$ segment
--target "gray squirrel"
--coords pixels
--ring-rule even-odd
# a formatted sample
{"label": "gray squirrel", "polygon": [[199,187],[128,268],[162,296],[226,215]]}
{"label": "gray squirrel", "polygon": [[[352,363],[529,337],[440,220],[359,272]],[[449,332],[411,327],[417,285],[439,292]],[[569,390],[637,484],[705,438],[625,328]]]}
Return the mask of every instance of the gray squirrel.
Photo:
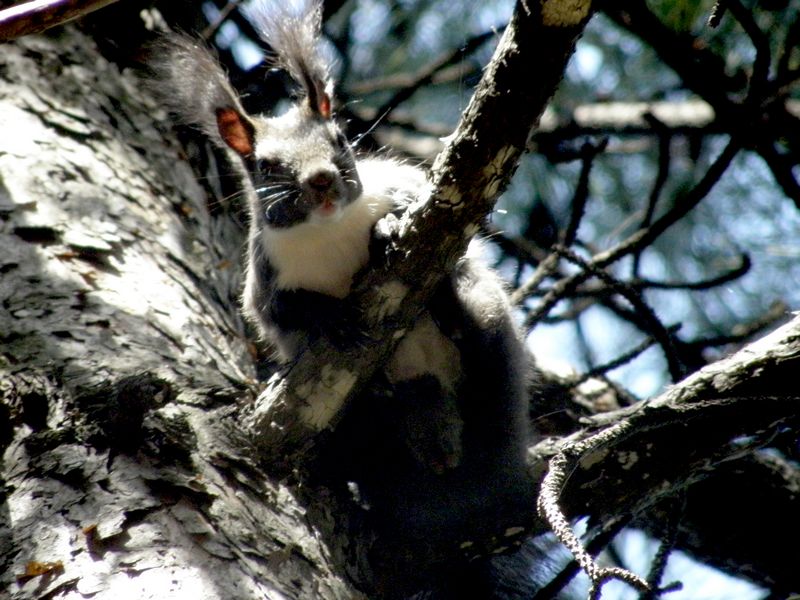
{"label": "gray squirrel", "polygon": [[[321,24],[321,4],[315,0],[299,10],[272,5],[252,13],[263,37],[275,53],[275,65],[284,68],[301,89],[301,98],[279,116],[249,115],[217,62],[201,44],[183,35],[170,36],[155,64],[170,107],[184,122],[197,126],[239,166],[250,215],[242,312],[275,347],[281,360],[291,361],[320,336],[345,343],[358,337],[360,316],[349,295],[357,273],[371,263],[376,223],[387,214],[400,211],[429,191],[425,170],[380,155],[356,156],[333,114],[333,86],[329,66],[318,49]],[[526,469],[528,360],[500,278],[477,257],[474,244],[440,286],[376,379],[375,391],[365,393],[342,422],[319,467],[343,481],[355,483],[378,528],[410,543],[421,535],[432,545],[491,535],[500,522],[512,528],[520,515],[533,515],[532,484]]]}

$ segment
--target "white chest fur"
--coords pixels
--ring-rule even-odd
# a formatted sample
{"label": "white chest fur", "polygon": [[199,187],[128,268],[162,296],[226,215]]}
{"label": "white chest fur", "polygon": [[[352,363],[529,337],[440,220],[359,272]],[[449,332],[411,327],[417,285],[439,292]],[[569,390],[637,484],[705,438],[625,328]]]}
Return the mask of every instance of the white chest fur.
{"label": "white chest fur", "polygon": [[317,222],[308,222],[285,229],[270,229],[262,231],[261,240],[269,261],[276,271],[276,284],[279,289],[304,289],[342,298],[349,293],[354,274],[367,263],[371,231],[375,223],[391,209],[387,199],[362,196],[347,207],[338,218]]}
{"label": "white chest fur", "polygon": [[310,221],[285,229],[267,229],[261,232],[261,240],[268,259],[276,273],[276,285],[278,289],[304,289],[342,298],[349,293],[353,276],[369,260],[369,242],[373,225],[391,210],[407,202],[421,192],[427,184],[422,170],[392,160],[371,158],[357,162],[363,188],[362,196],[344,209],[339,218]]}

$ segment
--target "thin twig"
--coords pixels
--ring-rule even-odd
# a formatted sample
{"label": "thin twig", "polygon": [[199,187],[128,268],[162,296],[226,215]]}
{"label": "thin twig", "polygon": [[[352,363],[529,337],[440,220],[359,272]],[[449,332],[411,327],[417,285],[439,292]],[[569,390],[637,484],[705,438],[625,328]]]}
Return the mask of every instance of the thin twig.
{"label": "thin twig", "polygon": [[583,217],[588,199],[589,189],[589,176],[596,157],[604,151],[608,144],[608,138],[605,138],[595,145],[587,142],[582,145],[580,153],[582,164],[581,170],[572,203],[570,221],[566,229],[563,234],[561,243],[566,247],[570,246],[574,243],[577,233],[579,227]]}
{"label": "thin twig", "polygon": [[214,36],[229,17],[231,13],[241,5],[242,0],[229,0],[226,4],[220,11],[216,19],[212,22],[201,32],[200,36],[203,40],[208,41]]}
{"label": "thin twig", "polygon": [[763,101],[762,94],[769,80],[769,69],[771,61],[770,39],[758,26],[751,11],[747,9],[737,0],[725,0],[727,9],[740,25],[750,39],[756,52],[751,75],[747,98],[747,102],[755,104]]}
{"label": "thin twig", "polygon": [[800,185],[797,181],[793,172],[793,168],[796,162],[791,155],[781,153],[776,149],[772,140],[771,140],[757,146],[757,151],[767,164],[771,171],[775,180],[781,188],[786,196],[791,199],[798,208],[800,208]]}
{"label": "thin twig", "polygon": [[631,304],[647,325],[648,329],[661,346],[667,361],[671,377],[675,381],[679,380],[685,373],[685,369],[680,360],[675,343],[671,335],[658,318],[654,312],[637,291],[613,277],[601,269],[596,268],[591,264],[567,248],[557,247],[555,251],[566,259],[590,273],[599,279],[615,292],[622,296]]}
{"label": "thin twig", "polygon": [[673,591],[683,586],[678,582],[674,582],[662,588],[659,584],[664,575],[669,557],[676,545],[680,522],[686,507],[685,493],[681,493],[674,501],[675,509],[667,511],[668,519],[666,530],[652,563],[647,579],[650,590],[641,593],[639,600],[654,600],[667,591]]}
{"label": "thin twig", "polygon": [[695,347],[701,349],[715,347],[732,344],[740,344],[751,338],[758,333],[774,325],[778,321],[786,319],[790,309],[783,302],[777,302],[771,306],[767,312],[750,323],[742,324],[737,326],[734,333],[698,339],[694,341],[684,343],[684,347],[691,348]]}
{"label": "thin twig", "polygon": [[589,452],[598,450],[608,443],[618,440],[629,435],[630,421],[621,421],[586,439],[568,444],[555,456],[550,461],[548,471],[541,485],[537,505],[540,516],[546,519],[556,537],[562,542],[573,555],[580,568],[589,576],[591,583],[590,598],[597,598],[603,584],[614,579],[621,580],[640,590],[649,590],[649,585],[644,579],[624,569],[613,567],[600,567],[592,556],[584,547],[573,531],[558,504],[558,500],[574,461]]}
{"label": "thin twig", "polygon": [[[511,294],[510,299],[513,304],[520,304],[536,290],[540,284],[556,270],[558,266],[559,258],[556,254],[550,254],[545,260],[541,261],[532,276],[521,286]],[[551,289],[544,297],[553,299],[552,305],[545,310],[541,310],[541,305],[537,309],[535,317],[528,316],[526,319],[526,329],[530,329],[537,322],[542,318],[557,301]],[[566,278],[559,281],[566,281]]]}
{"label": "thin twig", "polygon": [[497,37],[499,39],[499,30],[491,30],[475,36],[467,41],[464,45],[434,61],[416,75],[413,82],[398,91],[377,110],[378,115],[389,114],[399,105],[413,95],[418,89],[432,81],[436,74],[446,68],[461,61],[465,56],[470,54],[482,45],[489,39]]}
{"label": "thin twig", "polygon": [[711,289],[738,279],[747,273],[750,269],[752,265],[750,258],[745,254],[740,254],[740,264],[726,272],[708,279],[694,282],[668,281],[660,281],[644,278],[637,279],[630,282],[631,286],[637,288],[662,289],[670,289],[691,290],[695,291]]}
{"label": "thin twig", "polygon": [[[530,600],[548,600],[556,597],[557,593],[565,587],[581,568],[576,560],[572,560],[545,585],[536,592]],[[629,518],[625,519],[616,519],[613,523],[602,528],[586,545],[586,551],[593,555],[598,553],[609,545],[619,532],[630,522]]]}
{"label": "thin twig", "polygon": [[778,60],[775,77],[776,83],[779,87],[791,83],[797,76],[797,71],[791,68],[792,58],[794,49],[800,44],[800,19],[794,19],[789,27],[781,47],[781,54]]}
{"label": "thin twig", "polygon": [[[671,162],[671,155],[670,151],[672,138],[668,128],[652,114],[647,114],[646,118],[658,136],[658,171],[649,196],[647,208],[640,224],[640,228],[647,228],[651,223],[655,212],[655,208],[668,178]],[[638,277],[642,252],[634,252],[631,272],[633,277]]]}
{"label": "thin twig", "polygon": [[662,234],[670,227],[679,221],[703,200],[720,179],[740,150],[741,145],[738,139],[732,138],[720,154],[708,169],[702,179],[687,193],[683,197],[679,197],[672,209],[658,219],[648,228],[643,231],[642,238],[637,242],[633,239],[635,234],[629,239],[632,243],[636,243],[646,247]]}
{"label": "thin twig", "polygon": [[[677,200],[673,208],[658,219],[648,228],[640,229],[609,250],[594,255],[589,263],[594,269],[602,269],[628,255],[648,246],[671,226],[679,221],[698,204],[708,194],[724,173],[741,148],[737,139],[732,139],[709,168],[699,183],[682,197]],[[528,330],[538,322],[563,298],[573,291],[592,275],[584,270],[576,274],[555,283],[542,299],[538,307],[526,317],[525,326]],[[557,258],[547,258],[539,267],[532,277],[521,286],[511,297],[514,302],[519,303],[531,293],[557,266]]]}
{"label": "thin twig", "polygon": [[[597,377],[622,366],[632,361],[652,346],[657,343],[657,340],[651,336],[646,338],[639,344],[630,350],[614,359],[601,365],[597,366],[582,374],[574,382],[570,382],[572,386],[577,386],[591,378]],[[668,333],[672,334],[680,328],[677,324],[667,328]]]}

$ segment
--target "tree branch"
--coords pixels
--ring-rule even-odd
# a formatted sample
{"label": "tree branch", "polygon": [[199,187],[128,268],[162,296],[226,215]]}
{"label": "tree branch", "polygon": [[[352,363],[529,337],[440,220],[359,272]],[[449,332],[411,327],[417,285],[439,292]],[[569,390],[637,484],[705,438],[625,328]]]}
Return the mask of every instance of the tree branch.
{"label": "tree branch", "polygon": [[[719,466],[712,475],[687,490],[687,510],[680,523],[676,545],[705,563],[737,576],[744,576],[759,584],[772,589],[775,597],[788,598],[800,588],[800,575],[797,570],[797,553],[793,544],[800,535],[800,521],[789,516],[795,514],[800,500],[800,472],[796,463],[784,459],[772,453],[760,452],[727,462]],[[725,548],[725,553],[714,553],[712,549]],[[657,514],[655,518],[662,519],[663,515]]]}
{"label": "tree branch", "polygon": [[[467,41],[457,48],[441,55],[415,72],[411,73],[406,72],[393,74],[382,78],[357,82],[351,85],[348,90],[350,95],[359,97],[376,92],[401,89],[384,105],[383,110],[377,110],[376,114],[381,115],[391,110],[414,93],[418,89],[427,83],[434,81],[449,67],[457,65],[491,38],[500,36],[504,28],[499,30],[493,29],[470,37]],[[460,68],[457,73],[464,74]]]}
{"label": "tree branch", "polygon": [[118,1],[116,0],[33,0],[28,2],[0,10],[0,42],[14,39],[21,36],[39,32],[83,16]]}
{"label": "tree branch", "polygon": [[434,80],[435,76],[445,69],[462,61],[465,55],[469,55],[489,39],[498,35],[497,31],[488,31],[471,38],[467,43],[455,50],[435,60],[417,73],[411,75],[399,91],[395,92],[377,111],[378,119],[390,113],[398,106],[413,95],[418,89]]}
{"label": "tree branch", "polygon": [[[600,427],[599,432],[591,434],[585,430],[559,441],[539,499],[540,510],[594,581],[600,579],[597,567],[570,530],[566,515],[577,516],[588,512],[598,520],[642,511],[659,500],[708,477],[716,465],[753,451],[733,441],[743,435],[755,435],[763,429],[774,430],[777,425],[796,426],[800,399],[790,374],[800,366],[800,321],[799,317],[732,356],[702,369],[655,399],[612,413],[599,414],[586,420],[587,425]],[[621,473],[632,469],[648,475],[640,480],[624,477],[632,488],[625,491],[613,490],[617,468]],[[698,441],[690,448],[675,442],[677,432]],[[775,531],[761,531],[764,536],[774,535]],[[602,478],[597,474],[597,467],[603,471]],[[750,559],[739,556],[745,565]]]}

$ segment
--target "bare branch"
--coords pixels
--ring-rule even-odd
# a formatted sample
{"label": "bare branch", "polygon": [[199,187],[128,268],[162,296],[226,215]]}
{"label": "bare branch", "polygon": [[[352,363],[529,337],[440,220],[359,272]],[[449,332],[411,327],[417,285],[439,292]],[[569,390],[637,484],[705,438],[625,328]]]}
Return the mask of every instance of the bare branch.
{"label": "bare branch", "polygon": [[409,98],[421,87],[431,82],[437,73],[461,61],[465,55],[472,53],[486,41],[497,36],[497,31],[488,31],[472,38],[462,47],[442,57],[423,69],[414,76],[413,81],[398,91],[376,111],[379,119],[393,111],[396,107]]}
{"label": "bare branch", "polygon": [[7,41],[26,35],[39,32],[86,15],[117,1],[118,0],[32,0],[28,2],[0,10],[0,42]]}
{"label": "bare branch", "polygon": [[[752,14],[735,0],[719,4],[719,10],[730,10],[741,25],[756,49],[755,63],[744,103],[732,98],[733,94],[742,95],[746,84],[742,77],[729,77],[722,63],[723,59],[707,48],[701,48],[692,43],[692,36],[678,34],[661,23],[642,3],[624,3],[617,0],[604,0],[603,5],[605,13],[621,26],[642,37],[683,80],[686,86],[712,105],[720,125],[732,132],[746,131],[749,145],[756,148],[770,167],[776,180],[790,198],[800,207],[800,188],[792,172],[796,162],[793,157],[796,152],[779,153],[775,146],[776,134],[785,137],[790,148],[798,144],[794,103],[785,99],[786,92],[781,90],[793,76],[788,71],[790,48],[786,48],[779,60],[779,81],[769,86],[770,49],[768,37],[757,26]],[[787,44],[794,44],[799,33],[793,26],[787,35]]]}
{"label": "bare branch", "polygon": [[[539,306],[526,317],[525,326],[528,330],[546,315],[560,300],[576,290],[579,285],[591,277],[593,271],[600,269],[639,249],[647,246],[673,224],[677,222],[705,197],[727,168],[739,149],[738,143],[731,141],[707,172],[701,181],[682,198],[677,200],[672,210],[665,214],[648,228],[639,230],[626,240],[609,250],[594,256],[589,264],[592,268],[563,279],[556,283],[544,296]],[[541,264],[534,275],[512,295],[512,300],[518,302],[536,288],[544,277],[556,267],[557,258]]]}
{"label": "bare branch", "polygon": [[[786,516],[796,514],[796,508],[800,499],[800,473],[796,462],[782,458],[773,451],[753,453],[735,460],[727,461],[716,468],[714,474],[687,490],[687,510],[679,525],[678,547],[698,560],[739,577],[743,576],[772,590],[771,598],[789,598],[798,588],[800,580],[797,570],[796,552],[786,550],[800,534],[800,521]],[[656,522],[663,520],[662,514],[654,514]],[[795,432],[792,443],[797,444]]]}
{"label": "bare branch", "polygon": [[200,36],[203,40],[208,41],[216,34],[232,13],[240,7],[242,0],[229,0],[219,13],[215,20],[208,25],[200,34]]}
{"label": "bare branch", "polygon": [[622,295],[634,308],[638,314],[645,322],[649,330],[662,348],[667,361],[672,379],[676,381],[685,374],[685,370],[678,357],[677,349],[670,333],[663,325],[650,307],[646,303],[639,293],[611,276],[603,270],[595,268],[576,254],[563,247],[556,247],[555,251],[593,276],[598,278],[616,293]]}
{"label": "bare branch", "polygon": [[728,12],[736,19],[750,39],[756,52],[747,98],[748,102],[759,104],[763,101],[762,95],[769,80],[769,69],[771,62],[770,40],[758,26],[751,11],[747,9],[737,0],[726,0],[725,4]]}
{"label": "bare branch", "polygon": [[676,32],[665,25],[651,12],[645,3],[629,2],[621,0],[601,0],[602,9],[614,22],[637,35],[646,35],[646,41],[658,54],[661,59],[682,77],[685,85],[714,107],[719,115],[729,109],[728,94],[741,92],[747,82],[726,75],[725,60],[707,48],[699,47],[695,44],[692,36]]}
{"label": "bare branch", "polygon": [[565,445],[557,455],[551,459],[548,471],[541,485],[537,506],[540,514],[548,523],[554,533],[573,555],[578,564],[591,580],[590,598],[596,598],[603,584],[613,579],[622,580],[636,588],[645,591],[651,589],[645,580],[626,570],[617,568],[603,568],[598,565],[581,543],[570,527],[569,523],[559,507],[558,500],[574,461],[587,453],[601,449],[605,444],[619,439],[625,436],[631,425],[628,421],[622,421],[589,438]]}
{"label": "bare branch", "polygon": [[[658,167],[658,171],[649,196],[647,208],[640,224],[640,228],[648,227],[652,222],[656,206],[668,178],[671,161],[671,156],[670,149],[672,138],[671,133],[665,125],[653,115],[649,115],[649,120],[654,129],[657,133],[659,142]],[[638,276],[642,251],[638,251],[634,253],[631,271],[633,276]]]}
{"label": "bare branch", "polygon": [[675,548],[679,529],[679,523],[685,510],[685,494],[681,494],[673,501],[668,501],[669,508],[667,510],[668,518],[667,529],[662,539],[657,552],[653,559],[651,568],[647,578],[651,590],[641,593],[640,600],[655,600],[657,596],[665,592],[680,589],[681,583],[673,583],[663,588],[658,587],[664,574],[669,556]]}
{"label": "bare branch", "polygon": [[778,322],[786,320],[789,311],[788,307],[782,302],[776,302],[771,306],[767,312],[750,322],[737,325],[730,334],[701,338],[694,341],[682,344],[683,346],[692,349],[696,353],[698,352],[697,348],[708,348],[732,344],[740,344],[766,329],[775,326]]}
{"label": "bare branch", "polygon": [[588,143],[584,143],[581,148],[581,156],[582,166],[577,187],[571,205],[571,210],[570,221],[562,237],[562,243],[565,247],[569,247],[574,243],[580,223],[583,217],[586,204],[588,200],[589,184],[590,171],[596,157],[604,151],[608,143],[607,138],[596,145]]}
{"label": "bare branch", "polygon": [[[501,27],[472,36],[458,48],[442,55],[416,71],[412,73],[397,73],[379,79],[375,79],[354,83],[348,90],[352,95],[361,96],[376,92],[397,89],[401,89],[400,95],[396,95],[384,104],[381,110],[375,111],[379,115],[385,114],[389,108],[393,108],[412,95],[416,90],[430,82],[439,81],[437,77],[442,75],[444,71],[449,72],[449,67],[460,64],[463,60],[490,39],[495,38],[499,39],[506,27]],[[458,78],[463,77],[464,71],[460,69],[454,72]]]}
{"label": "bare branch", "polygon": [[[648,337],[633,348],[613,360],[601,365],[592,368],[575,380],[573,385],[579,385],[587,380],[604,374],[630,362],[658,342],[654,337]],[[671,335],[677,331],[677,326],[666,328],[667,333]]]}
{"label": "bare branch", "polygon": [[702,179],[687,193],[677,198],[673,207],[653,223],[649,228],[645,229],[642,238],[638,243],[642,246],[648,246],[670,227],[679,221],[702,201],[706,197],[722,176],[738,153],[741,147],[740,142],[735,138],[730,140],[728,144],[708,169]]}
{"label": "bare branch", "polygon": [[[650,227],[639,230],[611,249],[595,255],[589,263],[593,270],[602,269],[616,261],[649,245],[672,225],[680,220],[706,196],[721,177],[738,152],[740,147],[736,140],[731,140],[712,165],[698,184],[682,197],[677,199],[674,207],[653,223]],[[578,286],[591,277],[590,271],[585,270],[557,282],[545,295],[539,306],[526,317],[525,327],[529,329],[546,315],[560,300],[576,290]],[[529,295],[557,265],[557,258],[542,263],[532,277],[512,295],[512,300],[518,302]]]}
{"label": "bare branch", "polygon": [[728,271],[717,276],[705,280],[692,282],[670,281],[660,281],[644,278],[640,278],[631,282],[630,285],[639,288],[670,289],[696,290],[707,290],[722,285],[739,278],[748,272],[752,265],[749,255],[743,254],[739,258],[739,264]]}
{"label": "bare branch", "polygon": [[774,142],[771,140],[759,145],[758,150],[760,154],[770,169],[776,181],[788,198],[792,200],[799,209],[800,207],[800,184],[795,177],[793,171],[796,161],[794,157],[788,154],[779,152],[775,146]]}
{"label": "bare branch", "polygon": [[800,44],[800,20],[794,20],[790,26],[783,43],[777,65],[775,78],[777,85],[782,86],[790,84],[797,76],[797,72],[791,68],[793,50]]}
{"label": "bare branch", "polygon": [[[550,600],[556,597],[558,591],[564,588],[575,575],[577,574],[581,567],[576,560],[572,560],[547,584],[535,593],[531,600]],[[605,548],[611,543],[616,535],[627,525],[629,521],[623,517],[614,521],[601,529],[586,545],[587,552],[593,555]]]}
{"label": "bare branch", "polygon": [[[723,442],[747,433],[754,434],[764,428],[774,429],[776,422],[790,426],[795,422],[800,398],[788,377],[800,361],[800,317],[729,358],[704,368],[655,399],[612,413],[599,414],[586,419],[585,423],[603,427],[598,433],[581,432],[562,440],[550,463],[550,469],[542,485],[538,504],[540,512],[598,586],[606,577],[617,577],[619,573],[603,573],[571,530],[565,514],[558,501],[576,506],[573,493],[561,497],[568,478],[578,478],[598,460],[607,468],[612,464],[603,457],[626,444],[635,453],[637,462],[646,461],[652,466],[665,459],[636,445],[636,439],[648,432],[666,431],[675,426],[685,428],[692,420],[713,425],[707,432],[707,438],[679,458],[675,447],[670,450],[671,460],[692,460],[700,471],[709,471],[709,465],[751,452],[752,448]],[[648,465],[636,464],[652,476],[649,493],[643,489],[626,494],[628,501],[601,508],[607,514],[626,514],[642,510],[670,493],[662,488],[668,480],[647,470]],[[692,469],[681,468],[683,481],[669,480],[669,486],[674,493],[692,480]],[[626,575],[631,583],[643,590],[650,589],[639,577]],[[586,476],[596,482],[596,478],[587,472]],[[652,446],[654,438],[646,437]]]}

